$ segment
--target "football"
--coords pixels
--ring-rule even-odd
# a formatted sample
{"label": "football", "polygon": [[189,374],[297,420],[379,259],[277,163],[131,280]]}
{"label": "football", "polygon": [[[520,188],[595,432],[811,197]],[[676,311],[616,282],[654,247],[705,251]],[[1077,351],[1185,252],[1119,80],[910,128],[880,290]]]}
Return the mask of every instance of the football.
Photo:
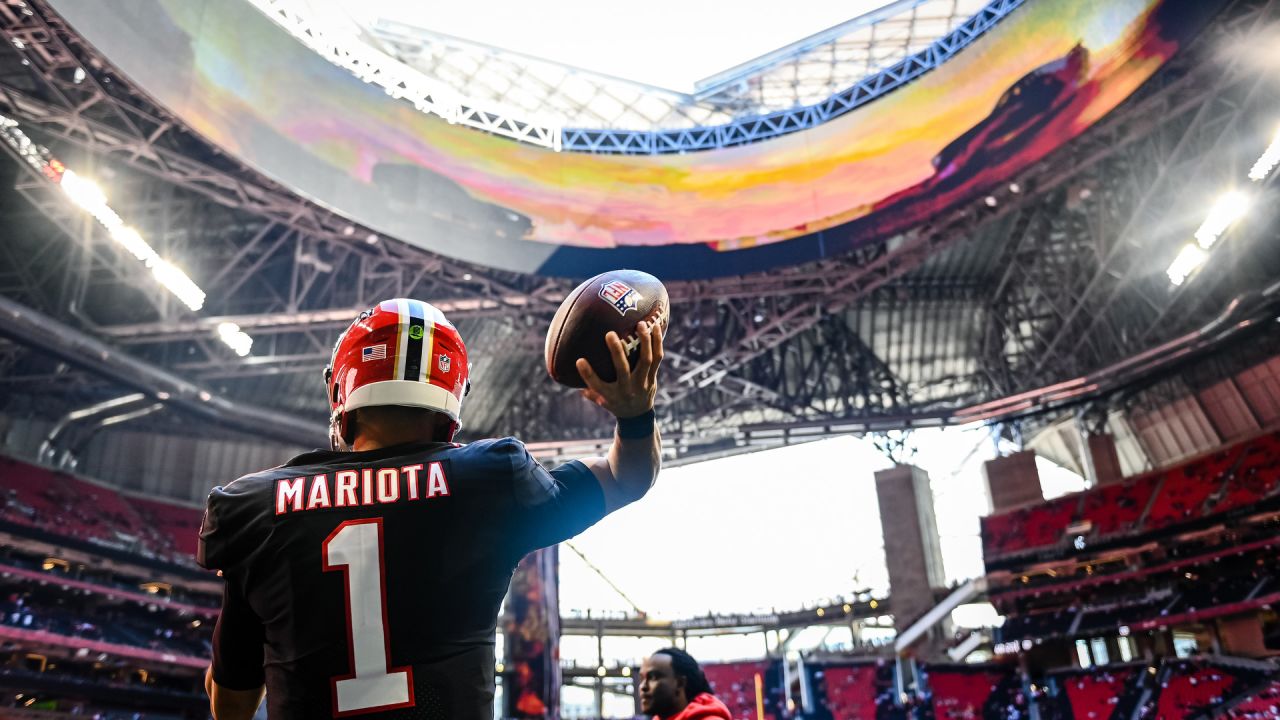
{"label": "football", "polygon": [[580,389],[586,386],[575,365],[577,358],[586,358],[600,378],[608,383],[616,380],[616,372],[605,341],[608,332],[615,331],[628,349],[628,359],[634,365],[639,355],[639,338],[635,327],[643,320],[659,325],[665,333],[670,317],[668,292],[660,280],[649,274],[634,270],[617,270],[600,274],[582,283],[568,295],[558,309],[549,327],[545,342],[544,354],[547,371],[557,383]]}

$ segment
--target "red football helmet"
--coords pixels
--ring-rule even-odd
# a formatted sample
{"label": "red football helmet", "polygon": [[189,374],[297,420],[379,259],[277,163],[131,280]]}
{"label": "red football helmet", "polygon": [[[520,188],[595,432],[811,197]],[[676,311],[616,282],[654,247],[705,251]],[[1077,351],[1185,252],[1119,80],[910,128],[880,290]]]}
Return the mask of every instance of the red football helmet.
{"label": "red football helmet", "polygon": [[325,377],[331,409],[330,437],[333,448],[347,447],[355,440],[349,412],[361,407],[387,405],[425,408],[444,413],[454,421],[450,439],[459,430],[461,402],[470,389],[468,360],[465,346],[456,329],[437,308],[422,301],[401,298],[384,301],[359,316],[337,340]]}

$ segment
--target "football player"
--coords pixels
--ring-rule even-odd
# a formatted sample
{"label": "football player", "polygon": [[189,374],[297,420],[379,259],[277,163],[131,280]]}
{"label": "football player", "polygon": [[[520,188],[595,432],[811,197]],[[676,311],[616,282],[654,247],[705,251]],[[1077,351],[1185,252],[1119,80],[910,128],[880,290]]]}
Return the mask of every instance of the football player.
{"label": "football player", "polygon": [[361,314],[339,339],[324,375],[331,409],[331,450],[305,453],[279,467],[242,477],[210,493],[201,530],[198,562],[221,573],[225,581],[222,609],[213,634],[213,661],[205,677],[214,720],[249,720],[265,696],[271,720],[338,717],[471,719],[493,717],[496,617],[516,565],[529,552],[575,536],[613,511],[644,496],[658,476],[661,447],[653,410],[663,346],[660,328],[639,324],[640,352],[634,368],[615,332],[606,337],[618,381],[603,382],[584,359],[576,363],[588,386],[582,393],[618,418],[608,456],[572,461],[548,472],[515,437],[454,444],[469,383],[467,352],[457,331],[435,307],[421,301],[396,298]]}
{"label": "football player", "polygon": [[732,715],[728,708],[714,695],[711,687],[697,661],[685,651],[677,648],[668,648],[657,651],[643,662],[640,669],[639,693],[642,714],[655,720],[732,720]]}

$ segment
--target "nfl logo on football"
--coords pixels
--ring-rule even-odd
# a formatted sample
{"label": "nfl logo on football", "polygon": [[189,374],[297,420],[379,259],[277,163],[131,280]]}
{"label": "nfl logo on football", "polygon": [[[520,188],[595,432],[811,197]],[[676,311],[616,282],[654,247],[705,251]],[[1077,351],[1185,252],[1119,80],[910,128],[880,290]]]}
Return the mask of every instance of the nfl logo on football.
{"label": "nfl logo on football", "polygon": [[602,286],[599,291],[599,296],[614,307],[621,315],[625,316],[627,312],[638,308],[639,294],[631,287],[621,281],[611,281]]}

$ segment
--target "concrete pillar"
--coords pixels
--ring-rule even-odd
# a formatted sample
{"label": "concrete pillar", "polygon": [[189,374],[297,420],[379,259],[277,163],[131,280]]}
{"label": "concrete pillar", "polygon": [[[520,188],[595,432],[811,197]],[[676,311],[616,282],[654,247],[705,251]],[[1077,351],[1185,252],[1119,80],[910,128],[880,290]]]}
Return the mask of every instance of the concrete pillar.
{"label": "concrete pillar", "polygon": [[[595,685],[595,701],[596,717],[603,718],[604,690],[604,678],[597,674]],[[603,637],[603,621],[597,628],[597,668],[604,668]]]}
{"label": "concrete pillar", "polygon": [[[945,575],[928,473],[919,468],[908,465],[898,465],[875,473],[876,485],[889,579],[895,627],[900,633],[935,606],[934,589],[945,588]],[[950,632],[949,622],[943,621],[920,646],[920,654],[928,660],[940,653]]]}
{"label": "concrete pillar", "polygon": [[1087,434],[1085,443],[1087,454],[1086,461],[1092,469],[1091,476],[1095,486],[1105,486],[1123,481],[1124,477],[1115,444],[1114,437],[1108,434]]}
{"label": "concrete pillar", "polygon": [[993,512],[998,513],[1036,503],[1042,502],[1044,498],[1036,465],[1034,451],[1026,450],[989,460],[983,464],[983,473],[991,500]]}

